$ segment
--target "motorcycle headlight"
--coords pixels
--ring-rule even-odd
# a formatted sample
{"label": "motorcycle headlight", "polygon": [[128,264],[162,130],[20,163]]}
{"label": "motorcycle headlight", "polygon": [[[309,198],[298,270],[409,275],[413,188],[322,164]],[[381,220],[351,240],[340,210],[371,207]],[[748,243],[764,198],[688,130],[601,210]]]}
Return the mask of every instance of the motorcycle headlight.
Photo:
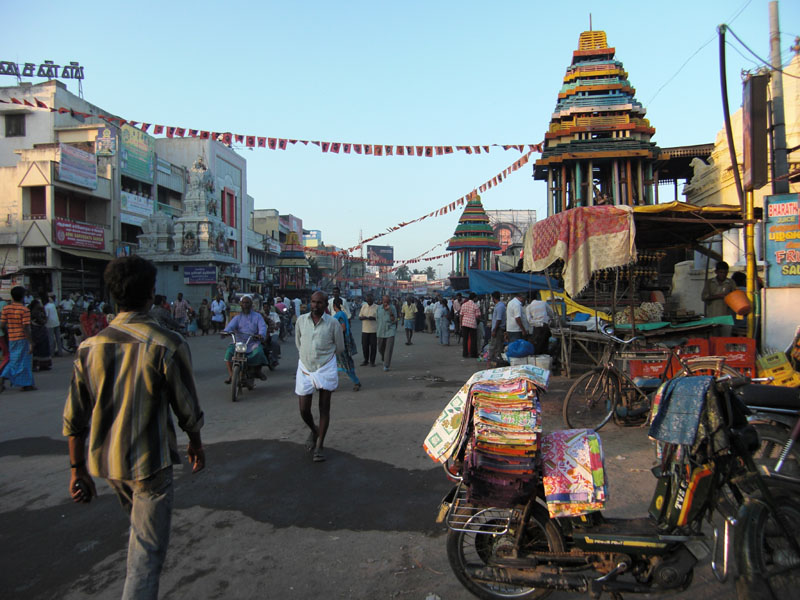
{"label": "motorcycle headlight", "polygon": [[247,348],[246,344],[243,342],[237,342],[235,345],[235,351],[238,353],[245,353]]}

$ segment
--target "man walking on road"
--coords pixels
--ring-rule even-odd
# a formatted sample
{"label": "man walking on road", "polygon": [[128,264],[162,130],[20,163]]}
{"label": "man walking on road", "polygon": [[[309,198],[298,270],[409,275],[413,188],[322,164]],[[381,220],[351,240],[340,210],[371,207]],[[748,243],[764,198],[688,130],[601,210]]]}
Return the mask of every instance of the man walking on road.
{"label": "man walking on road", "polygon": [[[170,407],[189,438],[187,452],[194,474],[204,468],[205,460],[200,434],[203,418],[196,391],[189,348],[182,336],[158,325],[148,312],[154,298],[156,269],[150,261],[135,256],[116,259],[109,263],[104,274],[106,284],[121,311],[107,328],[82,343],[78,350],[63,418],[63,434],[68,437],[71,468],[69,491],[74,502],[87,503],[97,494],[92,476],[106,478],[130,518],[130,532],[123,599],[157,599],[159,580],[168,547],[173,499],[173,464],[180,462]],[[86,456],[87,436],[89,451]]]}
{"label": "man walking on road", "polygon": [[0,392],[3,391],[6,379],[13,386],[20,386],[23,391],[32,391],[37,389],[34,384],[32,355],[33,341],[31,330],[30,310],[23,304],[25,289],[21,286],[17,286],[11,289],[12,302],[4,306],[0,315],[0,329],[5,330],[8,339],[9,359],[0,375]]}
{"label": "man walking on road", "polygon": [[491,338],[489,350],[489,360],[495,363],[499,361],[501,353],[503,349],[506,324],[506,304],[502,301],[500,292],[495,290],[492,294],[492,298],[495,304],[492,314],[491,323]]}
{"label": "man walking on road", "polygon": [[413,296],[409,296],[406,301],[402,306],[402,310],[404,321],[404,326],[406,338],[406,345],[412,345],[411,339],[412,339],[415,327],[415,320],[418,310]]}
{"label": "man walking on road", "polygon": [[393,348],[397,331],[397,312],[395,308],[392,304],[388,295],[384,295],[382,299],[382,305],[377,308],[377,328],[378,350],[384,365],[382,370],[389,371],[393,352]]}
{"label": "man walking on road", "polygon": [[473,291],[462,305],[460,310],[461,318],[462,340],[462,357],[467,358],[477,358],[479,353],[477,337],[477,332],[481,316],[480,310],[475,301],[477,296]]}
{"label": "man walking on road", "polygon": [[[345,348],[342,329],[338,321],[325,312],[328,303],[326,295],[318,290],[311,297],[311,311],[298,318],[295,330],[295,340],[299,355],[295,391],[299,398],[299,409],[302,418],[311,431],[306,443],[306,449],[312,452],[312,457],[315,462],[325,461],[324,448],[324,440],[329,426],[331,397],[333,392],[338,386],[338,372],[335,354],[343,352]],[[319,425],[315,424],[311,409],[314,389],[319,391]]]}
{"label": "man walking on road", "polygon": [[361,308],[359,312],[359,318],[362,324],[362,346],[364,359],[360,366],[365,366],[368,364],[374,368],[377,349],[377,311],[378,307],[374,302],[374,298],[372,294],[366,295],[366,302]]}

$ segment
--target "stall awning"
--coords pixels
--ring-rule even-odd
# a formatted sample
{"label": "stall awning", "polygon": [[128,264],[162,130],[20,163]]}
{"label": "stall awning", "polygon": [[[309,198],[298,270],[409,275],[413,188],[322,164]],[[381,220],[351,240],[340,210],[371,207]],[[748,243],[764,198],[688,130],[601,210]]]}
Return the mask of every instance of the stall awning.
{"label": "stall awning", "polygon": [[77,257],[96,260],[109,261],[115,258],[110,254],[105,252],[82,249],[78,249],[59,247],[58,251]]}
{"label": "stall awning", "polygon": [[[506,294],[521,292],[529,292],[537,290],[546,290],[561,291],[560,285],[554,279],[530,273],[518,273],[482,270],[469,270],[469,289],[479,295],[491,294],[494,290]],[[461,290],[462,296],[465,291]]]}

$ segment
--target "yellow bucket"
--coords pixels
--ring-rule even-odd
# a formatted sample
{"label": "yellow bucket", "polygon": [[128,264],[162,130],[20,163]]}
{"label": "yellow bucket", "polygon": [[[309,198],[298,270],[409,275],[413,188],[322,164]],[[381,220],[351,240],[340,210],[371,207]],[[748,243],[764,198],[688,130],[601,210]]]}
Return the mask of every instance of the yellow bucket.
{"label": "yellow bucket", "polygon": [[741,290],[734,290],[725,296],[724,300],[728,307],[735,313],[740,316],[746,316],[751,312],[752,308],[751,304],[745,292]]}

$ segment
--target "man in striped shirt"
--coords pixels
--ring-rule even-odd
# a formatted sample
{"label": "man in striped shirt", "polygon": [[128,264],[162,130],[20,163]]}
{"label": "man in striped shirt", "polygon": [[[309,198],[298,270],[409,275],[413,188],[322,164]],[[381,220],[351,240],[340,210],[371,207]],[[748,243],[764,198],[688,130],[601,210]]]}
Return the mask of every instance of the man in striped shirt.
{"label": "man in striped shirt", "polygon": [[35,390],[32,367],[32,339],[30,323],[30,310],[23,304],[25,289],[21,286],[17,286],[11,289],[12,303],[4,306],[0,315],[0,329],[5,330],[8,338],[9,360],[0,374],[0,393],[4,388],[6,379],[13,386],[20,386],[24,392]]}
{"label": "man in striped shirt", "polygon": [[106,284],[120,311],[109,327],[83,342],[78,350],[63,418],[63,434],[68,437],[71,471],[69,490],[74,502],[89,502],[96,492],[92,476],[106,478],[129,516],[131,524],[123,598],[157,598],[159,578],[168,546],[173,498],[173,464],[181,462],[170,408],[189,438],[187,453],[195,473],[204,468],[205,460],[200,434],[203,418],[196,392],[189,347],[181,336],[160,326],[148,312],[154,298],[156,270],[151,262],[137,256],[120,258],[110,262],[104,273]]}

